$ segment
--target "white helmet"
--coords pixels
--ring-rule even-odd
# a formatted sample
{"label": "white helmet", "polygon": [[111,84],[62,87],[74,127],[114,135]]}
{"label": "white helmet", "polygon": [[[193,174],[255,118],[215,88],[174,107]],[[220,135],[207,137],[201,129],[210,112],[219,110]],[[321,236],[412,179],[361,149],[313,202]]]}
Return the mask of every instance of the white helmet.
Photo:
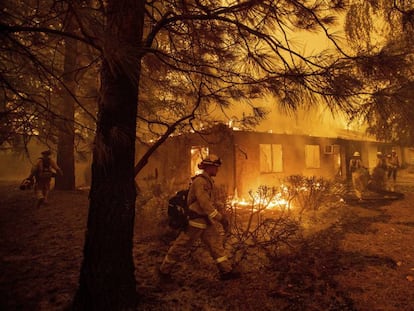
{"label": "white helmet", "polygon": [[214,154],[211,154],[205,158],[198,164],[198,168],[203,169],[207,166],[214,166],[219,167],[221,164],[221,160],[218,156]]}

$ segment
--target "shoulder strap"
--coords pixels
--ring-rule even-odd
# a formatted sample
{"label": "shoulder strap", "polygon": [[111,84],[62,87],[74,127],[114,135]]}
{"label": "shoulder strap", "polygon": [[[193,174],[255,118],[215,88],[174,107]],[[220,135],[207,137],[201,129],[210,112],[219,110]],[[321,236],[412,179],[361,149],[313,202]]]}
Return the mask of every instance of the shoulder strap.
{"label": "shoulder strap", "polygon": [[213,186],[212,181],[204,175],[203,174],[199,174],[195,176],[194,175],[193,182],[196,178],[201,177],[206,180],[212,185],[210,186]]}
{"label": "shoulder strap", "polygon": [[[194,175],[196,176],[192,177],[192,181],[191,184],[193,183],[195,179],[199,178],[199,177],[204,179],[210,183],[211,187],[213,187],[213,183],[212,182],[209,178],[202,174],[197,174],[199,175]],[[189,202],[188,200],[187,204],[188,202],[188,206],[192,204],[194,201]],[[190,186],[189,189],[191,186],[190,184]]]}

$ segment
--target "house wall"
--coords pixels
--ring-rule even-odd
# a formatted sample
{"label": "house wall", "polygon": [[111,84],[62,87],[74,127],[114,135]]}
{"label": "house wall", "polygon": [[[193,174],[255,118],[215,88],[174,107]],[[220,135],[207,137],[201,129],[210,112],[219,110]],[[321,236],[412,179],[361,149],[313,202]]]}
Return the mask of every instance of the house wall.
{"label": "house wall", "polygon": [[401,160],[403,163],[405,165],[411,168],[414,167],[414,148],[404,148],[402,151],[402,155]]}
{"label": "house wall", "polygon": [[[334,153],[330,154],[325,154],[324,149],[326,145],[332,145],[336,143],[336,140],[331,138],[320,138],[301,135],[274,134],[270,133],[245,132],[234,132],[235,154],[235,161],[236,165],[235,178],[236,187],[238,196],[245,198],[250,190],[254,191],[261,185],[276,186],[281,184],[284,178],[290,175],[295,175],[314,176],[330,178],[337,174],[340,167],[339,148],[336,148]],[[260,144],[277,144],[282,146],[282,151],[283,167],[282,172],[278,172],[264,173],[259,171],[260,163]],[[320,145],[320,168],[307,168],[305,164],[305,145]]]}
{"label": "house wall", "polygon": [[[376,163],[376,151],[386,152],[391,147],[383,143],[352,140],[340,138],[316,137],[304,135],[297,135],[264,133],[248,131],[235,131],[223,125],[218,126],[202,135],[194,133],[169,138],[164,144],[159,147],[150,158],[148,164],[137,177],[137,181],[140,187],[150,188],[159,185],[166,191],[170,193],[180,190],[188,186],[191,175],[191,147],[196,146],[208,147],[210,152],[218,155],[223,161],[215,180],[216,184],[230,195],[247,198],[249,190],[256,191],[260,185],[279,186],[287,176],[294,175],[314,176],[330,179],[338,178],[345,179],[350,178],[349,168],[349,162],[354,152],[359,151],[364,164],[372,171]],[[283,167],[281,172],[260,173],[260,144],[274,144],[282,146],[282,155]],[[320,168],[307,168],[305,158],[305,145],[320,145]],[[147,148],[140,146],[137,153],[137,160]],[[325,153],[325,146],[334,145],[333,152]]]}

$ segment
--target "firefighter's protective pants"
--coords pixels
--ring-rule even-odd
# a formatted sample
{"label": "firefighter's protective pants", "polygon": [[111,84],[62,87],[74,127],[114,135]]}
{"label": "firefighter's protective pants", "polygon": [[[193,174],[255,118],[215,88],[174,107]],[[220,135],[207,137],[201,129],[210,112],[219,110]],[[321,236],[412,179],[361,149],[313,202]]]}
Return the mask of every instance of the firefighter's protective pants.
{"label": "firefighter's protective pants", "polygon": [[388,169],[388,175],[387,173],[388,179],[389,179],[395,182],[397,177],[397,169],[396,167],[392,167]]}
{"label": "firefighter's protective pants", "polygon": [[360,199],[362,199],[362,195],[366,189],[368,184],[369,176],[365,170],[360,169],[352,173],[352,180],[356,196]]}
{"label": "firefighter's protective pants", "polygon": [[182,261],[184,257],[188,252],[196,240],[200,238],[203,243],[207,246],[210,254],[216,263],[221,273],[226,273],[231,271],[232,269],[231,265],[225,253],[222,236],[219,229],[219,224],[214,221],[204,229],[194,227],[190,225],[188,226],[186,231],[182,231],[169,249],[160,267],[160,272],[167,274],[171,273],[172,270],[176,263]]}
{"label": "firefighter's protective pants", "polygon": [[386,170],[380,167],[375,167],[377,168],[374,168],[371,179],[371,188],[375,191],[387,190],[386,189]]}
{"label": "firefighter's protective pants", "polygon": [[34,189],[36,197],[38,200],[42,200],[47,201],[50,191],[51,184],[51,180],[50,178],[44,179],[42,178],[37,179],[35,185]]}

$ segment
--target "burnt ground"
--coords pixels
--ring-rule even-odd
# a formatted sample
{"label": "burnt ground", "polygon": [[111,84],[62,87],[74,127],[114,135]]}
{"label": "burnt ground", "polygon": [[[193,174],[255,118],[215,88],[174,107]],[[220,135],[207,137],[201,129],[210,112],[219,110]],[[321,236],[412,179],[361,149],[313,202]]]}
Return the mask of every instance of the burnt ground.
{"label": "burnt ground", "polygon": [[[391,201],[349,205],[338,201],[303,221],[304,239],[288,253],[278,256],[265,263],[259,258],[251,257],[239,267],[242,274],[241,279],[224,282],[217,281],[214,265],[203,247],[197,247],[174,274],[175,282],[168,285],[159,283],[156,272],[172,238],[172,232],[162,230],[165,200],[153,198],[147,202],[144,208],[137,209],[136,234],[134,241],[134,254],[137,284],[140,300],[139,310],[319,310],[414,311],[414,174],[405,174],[400,180],[396,190],[404,193],[405,199]],[[80,268],[88,204],[87,191],[52,192],[50,205],[35,210],[32,192],[18,190],[18,182],[0,182],[0,310],[65,310],[75,292]]]}

